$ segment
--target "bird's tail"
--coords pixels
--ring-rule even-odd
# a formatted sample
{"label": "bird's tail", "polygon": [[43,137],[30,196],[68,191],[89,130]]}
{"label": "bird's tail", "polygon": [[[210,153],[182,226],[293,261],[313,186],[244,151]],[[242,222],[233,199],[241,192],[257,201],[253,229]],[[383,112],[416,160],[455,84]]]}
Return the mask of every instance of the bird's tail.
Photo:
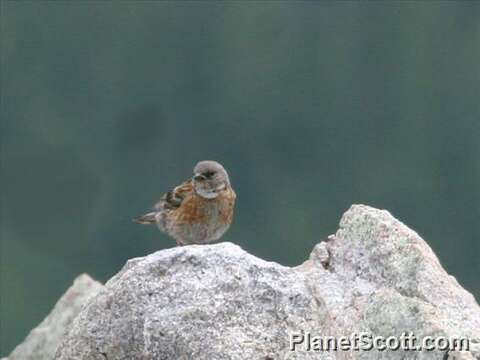
{"label": "bird's tail", "polygon": [[141,224],[155,224],[156,222],[156,218],[157,212],[151,212],[133,219],[134,222]]}

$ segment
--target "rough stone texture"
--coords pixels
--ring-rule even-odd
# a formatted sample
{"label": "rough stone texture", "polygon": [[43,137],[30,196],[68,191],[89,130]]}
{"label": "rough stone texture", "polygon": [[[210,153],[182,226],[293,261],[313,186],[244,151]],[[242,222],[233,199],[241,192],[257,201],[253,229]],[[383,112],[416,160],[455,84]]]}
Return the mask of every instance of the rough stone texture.
{"label": "rough stone texture", "polygon": [[[122,270],[107,283],[106,287],[80,315],[76,320],[71,332],[57,352],[57,359],[271,359],[285,358],[288,353],[288,333],[301,329],[314,329],[330,331],[332,325],[324,304],[311,296],[308,286],[292,269],[256,258],[230,242],[211,246],[197,245],[175,248],[157,252],[144,258],[131,259]],[[313,358],[334,359],[327,354],[320,357],[316,354]]]}
{"label": "rough stone texture", "polygon": [[[337,233],[315,247],[307,261],[298,267],[290,268],[256,258],[231,243],[183,247],[160,251],[146,257],[130,260],[81,311],[57,351],[55,360],[90,359],[156,359],[173,360],[182,359],[209,360],[232,359],[401,359],[480,360],[480,308],[473,297],[445,272],[432,250],[418,235],[386,212],[355,204],[344,214]],[[374,336],[399,336],[404,332],[413,332],[418,339],[424,336],[471,337],[471,350],[466,352],[450,351],[413,352],[397,351],[339,351],[335,352],[307,351],[301,345],[296,353],[289,350],[289,334],[300,330],[322,336],[349,336],[353,333],[365,332]]]}
{"label": "rough stone texture", "polygon": [[352,207],[343,217],[337,233],[315,247],[308,261],[294,269],[258,259],[230,243],[206,246],[191,246],[160,251],[144,258],[131,259],[120,273],[110,280],[103,291],[83,310],[57,352],[56,359],[312,359],[479,359],[480,353],[475,349],[463,353],[442,351],[406,353],[402,351],[338,352],[307,352],[303,346],[296,353],[289,350],[289,334],[302,330],[317,335],[338,336],[364,332],[374,335],[399,336],[404,332],[412,332],[419,338],[427,335],[453,337],[465,336],[473,339],[480,338],[480,309],[473,296],[460,287],[454,278],[447,274],[430,248],[418,235],[386,212],[360,205]]}
{"label": "rough stone texture", "polygon": [[[472,339],[472,349],[470,353],[446,352],[435,351],[431,352],[354,352],[355,359],[461,359],[480,358],[480,309],[473,296],[462,288],[453,277],[448,275],[427,243],[416,233],[390,215],[388,212],[361,205],[356,205],[343,215],[338,232],[315,247],[308,261],[298,268],[312,286],[314,297],[323,299],[331,317],[344,334],[363,331],[374,335],[391,336],[399,336],[404,332],[413,332],[418,339],[426,336],[467,337]],[[325,252],[329,255],[328,263],[325,267]]]}
{"label": "rough stone texture", "polygon": [[6,360],[48,360],[52,359],[61,340],[67,331],[67,328],[80,311],[82,307],[90,298],[98,293],[104,286],[87,275],[83,274],[76,278],[73,284],[56,304],[51,312],[36,328],[32,330],[23,343],[16,347]]}

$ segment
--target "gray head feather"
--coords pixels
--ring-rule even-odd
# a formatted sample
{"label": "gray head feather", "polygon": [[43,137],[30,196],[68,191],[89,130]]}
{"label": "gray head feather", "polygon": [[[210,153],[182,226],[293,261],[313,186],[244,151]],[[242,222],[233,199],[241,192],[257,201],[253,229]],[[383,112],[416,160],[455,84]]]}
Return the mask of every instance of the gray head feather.
{"label": "gray head feather", "polygon": [[229,177],[223,166],[219,162],[207,160],[208,161],[200,161],[194,168],[194,174],[193,179],[196,192],[203,197],[208,198],[215,198],[219,192],[223,190],[230,185]]}

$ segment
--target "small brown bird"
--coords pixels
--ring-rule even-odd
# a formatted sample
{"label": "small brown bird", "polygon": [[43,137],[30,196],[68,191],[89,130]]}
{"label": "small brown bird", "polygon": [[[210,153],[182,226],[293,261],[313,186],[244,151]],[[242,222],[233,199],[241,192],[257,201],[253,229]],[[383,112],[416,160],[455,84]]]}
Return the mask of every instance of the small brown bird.
{"label": "small brown bird", "polygon": [[191,244],[205,244],[218,240],[228,230],[233,218],[236,195],[231,186],[228,174],[220,163],[213,161],[201,161],[194,168],[193,177],[165,194],[154,207],[154,211],[148,213],[133,220],[141,224],[156,224],[160,230],[168,234],[174,238],[179,246]]}

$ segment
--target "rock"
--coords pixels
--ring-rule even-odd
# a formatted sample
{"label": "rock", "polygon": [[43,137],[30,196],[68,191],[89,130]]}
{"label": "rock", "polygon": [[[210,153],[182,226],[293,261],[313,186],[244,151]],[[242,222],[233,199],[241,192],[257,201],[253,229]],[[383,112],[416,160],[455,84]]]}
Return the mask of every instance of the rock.
{"label": "rock", "polygon": [[[77,318],[71,331],[57,352],[57,359],[274,359],[288,355],[288,334],[293,331],[313,329],[330,332],[332,325],[324,304],[311,296],[307,283],[299,280],[298,273],[289,268],[256,258],[230,242],[209,246],[201,245],[185,246],[157,252],[144,258],[131,259],[122,270],[106,284],[105,288]],[[327,359],[334,358],[326,355],[319,358]]]}
{"label": "rock", "polygon": [[[473,296],[461,287],[453,277],[448,275],[427,243],[416,233],[386,212],[362,205],[354,205],[342,218],[339,231],[326,242],[317,245],[321,250],[314,249],[309,260],[298,269],[305,274],[306,281],[312,285],[314,296],[323,300],[330,314],[343,334],[364,332],[374,335],[399,337],[403,332],[412,332],[418,339],[428,336],[443,336],[447,338],[455,338],[466,337],[472,340],[471,344],[474,349],[461,353],[462,359],[472,357],[480,360],[480,354],[475,344],[480,338],[480,309]],[[411,352],[408,356],[404,351],[380,352],[356,352],[355,359],[444,359],[458,352],[452,351]],[[328,269],[322,271],[325,253],[329,254]]]}
{"label": "rock", "polygon": [[[291,268],[256,258],[231,243],[186,246],[160,251],[145,257],[130,260],[80,312],[54,355],[56,360],[187,359],[203,360],[240,359],[428,359],[451,360],[480,359],[480,308],[473,297],[445,272],[432,250],[419,236],[387,212],[355,204],[344,214],[337,233],[315,247],[309,259],[302,265]],[[402,338],[402,333],[413,334],[417,339],[417,346],[425,336],[464,337],[471,340],[470,350],[447,349],[430,351],[353,351],[317,351],[320,337],[349,337],[353,334]],[[312,351],[302,339],[311,339]],[[296,352],[289,350],[294,342]]]}
{"label": "rock", "polygon": [[85,303],[102,289],[103,285],[89,277],[88,275],[84,274],[77,277],[72,285],[56,304],[51,312],[36,328],[32,330],[23,343],[16,347],[7,359],[12,360],[48,360],[52,359],[59,344],[72,320],[76,317]]}

